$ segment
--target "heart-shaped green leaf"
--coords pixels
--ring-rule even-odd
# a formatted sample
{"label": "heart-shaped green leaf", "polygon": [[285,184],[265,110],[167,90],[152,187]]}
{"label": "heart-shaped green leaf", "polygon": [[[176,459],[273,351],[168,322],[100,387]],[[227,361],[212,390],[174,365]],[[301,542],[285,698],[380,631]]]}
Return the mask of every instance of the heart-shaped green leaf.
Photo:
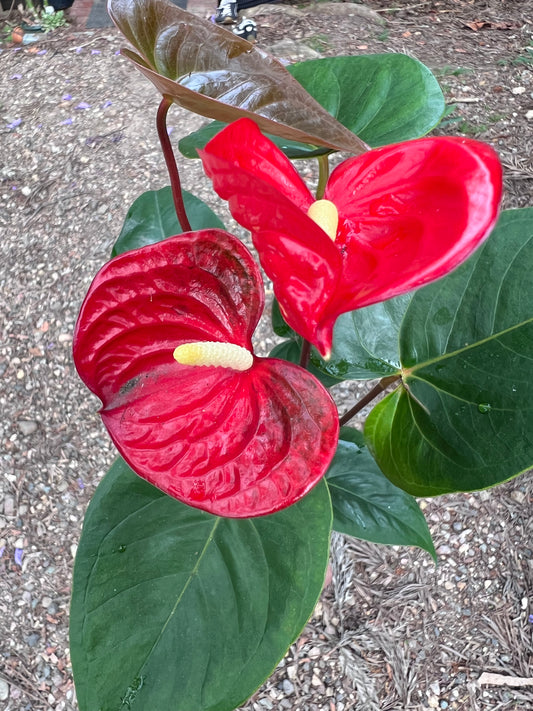
{"label": "heart-shaped green leaf", "polygon": [[134,63],[161,93],[189,111],[228,123],[244,116],[254,119],[262,131],[291,140],[359,154],[368,148],[354,134],[332,118],[302,87],[277,60],[253,45],[211,22],[203,20],[179,8],[166,0],[109,0],[108,11],[117,26],[138,52],[123,48],[122,53]]}
{"label": "heart-shaped green leaf", "polygon": [[[147,191],[137,198],[128,211],[120,234],[112,250],[112,257],[133,249],[158,242],[168,237],[183,233],[177,218],[170,185],[156,191]],[[193,231],[211,228],[218,228],[225,229],[223,223],[209,207],[199,199],[187,191],[183,191],[183,196],[186,212]]]}
{"label": "heart-shaped green leaf", "polygon": [[293,65],[288,70],[308,91],[324,107],[342,124],[358,135],[373,148],[423,136],[439,123],[445,108],[444,97],[436,79],[428,68],[419,61],[404,54],[379,54],[359,56],[344,56],[311,60]]}
{"label": "heart-shaped green leaf", "polygon": [[413,296],[400,331],[400,352],[404,384],[377,405],[366,420],[365,437],[380,467],[393,483],[412,494],[423,496],[485,488],[507,480],[533,465],[533,258],[533,207],[504,212],[489,239],[466,263],[444,279],[422,289]]}
{"label": "heart-shaped green leaf", "polygon": [[350,379],[365,380],[390,376],[399,372],[399,351],[398,334],[403,317],[412,295],[403,295],[386,301],[341,315],[335,323],[332,353],[330,359],[325,361],[314,348],[311,353],[311,363],[319,371],[339,379]]}
{"label": "heart-shaped green leaf", "polygon": [[223,519],[179,503],[135,475],[121,459],[116,462],[99,486],[87,512],[75,564],[71,613],[71,653],[80,711],[116,711],[127,708],[157,711],[229,711],[242,704],[269,674],[306,623],[320,594],[327,563],[331,522],[331,505],[327,487],[323,481],[301,502],[274,515],[250,519]]}
{"label": "heart-shaped green leaf", "polygon": [[[336,531],[362,539],[382,544],[417,546],[427,551],[435,558],[436,554],[426,520],[414,498],[391,483],[383,474],[362,441],[364,435],[351,428],[343,428],[335,457],[326,475],[326,480],[331,494],[334,516],[333,527]],[[359,447],[353,440],[359,438]]]}

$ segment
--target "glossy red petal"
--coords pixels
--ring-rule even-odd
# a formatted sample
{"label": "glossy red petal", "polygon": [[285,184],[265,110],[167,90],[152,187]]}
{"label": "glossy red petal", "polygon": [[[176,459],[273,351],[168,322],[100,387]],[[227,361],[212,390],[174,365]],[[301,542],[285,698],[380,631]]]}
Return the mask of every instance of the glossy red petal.
{"label": "glossy red petal", "polygon": [[[232,200],[235,195],[235,179],[238,186],[242,185],[246,175],[255,181],[260,180],[264,185],[274,187],[277,194],[284,196],[303,211],[307,211],[314,198],[288,158],[268,139],[260,131],[256,124],[248,118],[243,118],[231,124],[216,135],[203,149],[198,151],[203,163],[205,172],[212,181],[216,192],[225,200]],[[234,175],[238,170],[239,176]],[[249,192],[253,192],[252,185]]]}
{"label": "glossy red petal", "polygon": [[288,324],[306,339],[315,342],[316,326],[327,303],[341,278],[342,261],[340,253],[330,238],[305,214],[314,199],[294,170],[292,165],[271,141],[263,137],[253,122],[244,119],[229,126],[208,143],[201,155],[204,167],[218,194],[229,202],[230,211],[235,219],[250,231],[264,269],[274,285],[274,291]]}
{"label": "glossy red petal", "polygon": [[256,359],[251,369],[242,373],[222,368],[180,366],[161,368],[144,375],[131,391],[117,398],[102,413],[103,420],[121,454],[136,472],[162,490],[179,500],[217,515],[233,517],[249,517],[271,513],[294,503],[307,493],[323,476],[334,454],[338,436],[338,418],[336,408],[328,393],[312,375],[293,364],[271,359]]}
{"label": "glossy red petal", "polygon": [[[346,249],[342,286],[337,295],[339,299],[352,298],[358,307],[391,297],[445,275],[467,258],[488,235],[497,218],[502,189],[502,174],[499,159],[490,147],[480,142],[460,138],[441,137],[422,139],[379,149],[366,154],[359,159],[347,160],[332,173],[325,195],[336,204],[344,221],[338,246]],[[371,272],[359,268],[357,256],[361,251],[375,254],[375,266]]]}
{"label": "glossy red petal", "polygon": [[311,489],[325,472],[335,452],[338,433],[338,415],[331,397],[315,378],[301,368],[283,361],[255,359],[252,367],[244,373],[221,367],[180,365],[172,358],[175,346],[192,341],[220,341],[234,343],[251,350],[251,337],[263,307],[263,289],[259,270],[247,249],[238,239],[218,229],[180,235],[122,255],[108,263],[97,275],[82,306],[74,337],[74,361],[83,380],[103,402],[102,418],[121,455],[139,475],[179,500],[218,515],[246,517],[269,513],[294,503]]}
{"label": "glossy red petal", "polygon": [[[228,200],[234,217],[251,231],[263,267],[274,284],[274,289],[288,323],[326,355],[330,352],[334,322],[341,313],[382,301],[423,285],[448,273],[466,259],[489,234],[497,218],[502,189],[501,167],[495,152],[485,144],[461,138],[427,138],[381,148],[346,161],[336,168],[328,183],[324,197],[335,204],[339,212],[339,226],[335,244],[305,215],[310,203],[303,203],[297,189],[291,198],[291,187],[270,178],[275,173],[254,164],[252,157],[245,158],[246,147],[225,149],[221,134],[213,145],[208,144],[202,158],[219,194]],[[263,154],[282,171],[285,159],[275,145],[257,140]],[[239,133],[233,129],[232,140],[239,145]]]}
{"label": "glossy red petal", "polygon": [[73,342],[74,361],[82,380],[105,404],[140,375],[157,367],[174,363],[173,350],[182,343],[205,340],[235,343],[251,350],[251,338],[263,309],[264,297],[262,280],[258,267],[246,247],[236,238],[221,230],[214,229],[183,234],[118,256],[103,267],[94,279],[80,311]]}

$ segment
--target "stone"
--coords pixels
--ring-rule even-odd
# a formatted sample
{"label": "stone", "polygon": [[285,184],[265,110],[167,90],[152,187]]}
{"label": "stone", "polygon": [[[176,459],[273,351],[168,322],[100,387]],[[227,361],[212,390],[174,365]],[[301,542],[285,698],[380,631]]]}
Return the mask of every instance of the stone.
{"label": "stone", "polygon": [[34,421],[26,420],[20,420],[18,423],[19,428],[23,436],[28,436],[36,432],[38,428],[38,423]]}
{"label": "stone", "polygon": [[283,692],[287,695],[294,693],[294,686],[292,682],[288,679],[284,679],[282,685]]}

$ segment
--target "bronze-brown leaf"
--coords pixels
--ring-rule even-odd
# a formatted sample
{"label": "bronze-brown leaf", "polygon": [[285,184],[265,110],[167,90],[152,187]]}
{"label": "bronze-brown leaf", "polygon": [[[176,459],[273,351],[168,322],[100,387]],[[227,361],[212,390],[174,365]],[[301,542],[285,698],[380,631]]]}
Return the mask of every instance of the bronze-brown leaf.
{"label": "bronze-brown leaf", "polygon": [[365,143],[328,113],[289,73],[275,58],[225,29],[203,20],[165,0],[109,0],[108,11],[117,26],[138,52],[127,49],[121,50],[153,83],[160,92],[191,112],[228,123],[245,116],[254,120],[263,131],[290,140],[360,154],[368,149]]}

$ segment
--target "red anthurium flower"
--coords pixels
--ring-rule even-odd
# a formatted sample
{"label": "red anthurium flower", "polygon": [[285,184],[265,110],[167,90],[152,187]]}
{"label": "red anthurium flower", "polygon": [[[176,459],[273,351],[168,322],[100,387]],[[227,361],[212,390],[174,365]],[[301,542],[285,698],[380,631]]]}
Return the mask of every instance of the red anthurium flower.
{"label": "red anthurium flower", "polygon": [[376,303],[421,286],[448,273],[469,256],[490,231],[496,220],[502,187],[501,166],[495,153],[486,144],[461,138],[439,137],[421,139],[380,148],[343,162],[332,173],[325,190],[324,200],[316,201],[288,159],[273,143],[263,136],[251,119],[242,119],[225,128],[200,152],[204,167],[218,194],[227,201],[236,220],[250,231],[262,265],[273,282],[275,294],[288,324],[327,357],[331,349],[334,322],[341,313]]}
{"label": "red anthurium flower", "polygon": [[335,452],[338,435],[338,416],[334,402],[320,383],[304,369],[284,361],[253,356],[251,338],[263,309],[264,293],[259,269],[248,250],[238,239],[218,229],[186,233],[121,255],[106,264],[95,278],[83,303],[74,335],[74,360],[82,380],[102,401],[101,417],[121,455],[138,474],[178,500],[221,516],[248,517],[270,513],[290,505],[306,494],[324,474]]}

